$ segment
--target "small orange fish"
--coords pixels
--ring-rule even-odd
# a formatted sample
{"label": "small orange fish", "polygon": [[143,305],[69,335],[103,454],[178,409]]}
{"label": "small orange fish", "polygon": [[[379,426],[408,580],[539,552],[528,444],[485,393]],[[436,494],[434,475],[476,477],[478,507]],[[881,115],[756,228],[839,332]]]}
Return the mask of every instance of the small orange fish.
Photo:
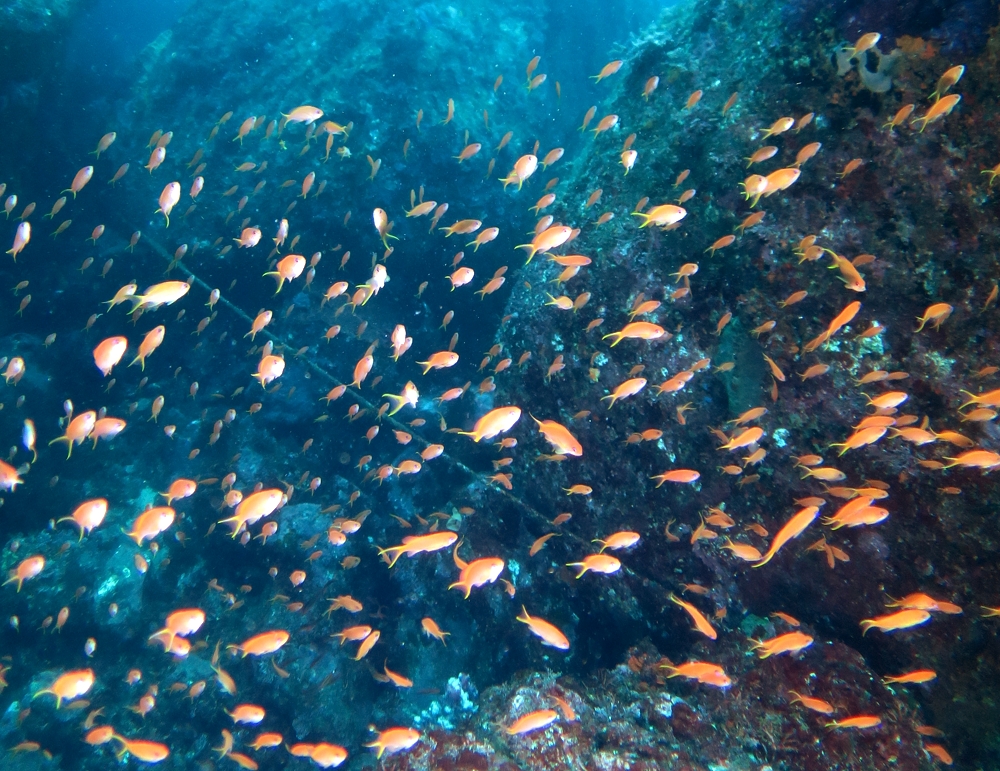
{"label": "small orange fish", "polygon": [[916,670],[895,676],[887,676],[882,679],[885,684],[918,684],[930,682],[936,679],[937,675],[935,671],[927,669]]}
{"label": "small orange fish", "polygon": [[801,632],[790,632],[767,640],[753,641],[753,649],[757,651],[760,658],[765,659],[773,655],[798,652],[810,646],[813,642],[813,638]]}
{"label": "small orange fish", "polygon": [[799,536],[816,519],[819,509],[815,506],[808,506],[796,513],[778,532],[768,551],[760,562],[756,563],[753,567],[761,567],[769,562],[774,556],[785,544]]}
{"label": "small orange fish", "polygon": [[715,629],[701,611],[693,605],[676,597],[672,592],[669,596],[670,601],[679,606],[686,611],[693,621],[695,630],[712,640],[717,639],[717,633]]}
{"label": "small orange fish", "polygon": [[621,562],[615,557],[601,553],[588,555],[580,562],[567,563],[567,567],[577,567],[579,571],[575,578],[580,579],[586,572],[592,572],[606,574],[612,574],[618,571],[621,567]]}
{"label": "small orange fish", "polygon": [[421,622],[422,627],[425,634],[441,641],[443,645],[446,645],[445,637],[450,635],[451,633],[442,631],[436,622],[431,617],[424,617]]}
{"label": "small orange fish", "polygon": [[626,398],[637,394],[643,390],[648,382],[643,378],[632,378],[618,385],[609,395],[602,397],[602,400],[610,399],[609,410],[620,399]]}
{"label": "small orange fish", "polygon": [[794,697],[790,703],[800,703],[808,709],[823,714],[832,714],[835,709],[831,704],[821,699],[800,694],[795,691],[788,691]]}
{"label": "small orange fish", "polygon": [[731,680],[720,666],[712,663],[696,661],[690,661],[676,667],[669,665],[660,665],[671,673],[667,677],[683,677],[720,688],[728,688],[731,684]]}
{"label": "small orange fish", "polygon": [[288,632],[283,630],[274,630],[261,633],[252,637],[237,645],[228,645],[226,649],[238,651],[244,658],[248,655],[260,656],[276,652],[289,640],[290,636]]}
{"label": "small orange fish", "polygon": [[865,635],[871,628],[876,628],[884,632],[888,632],[910,628],[926,623],[931,617],[929,611],[918,609],[906,609],[891,614],[863,620],[860,624]]}
{"label": "small orange fish", "polygon": [[861,729],[877,727],[882,723],[881,719],[876,716],[862,715],[848,717],[842,720],[835,720],[827,723],[825,727],[836,729]]}
{"label": "small orange fish", "polygon": [[591,77],[597,83],[606,78],[618,72],[621,68],[623,64],[623,60],[614,60],[605,65],[601,70],[599,74]]}
{"label": "small orange fish", "polygon": [[688,469],[673,469],[649,478],[654,480],[658,480],[657,489],[666,482],[670,482],[682,484],[692,484],[698,480],[701,476],[699,472]]}

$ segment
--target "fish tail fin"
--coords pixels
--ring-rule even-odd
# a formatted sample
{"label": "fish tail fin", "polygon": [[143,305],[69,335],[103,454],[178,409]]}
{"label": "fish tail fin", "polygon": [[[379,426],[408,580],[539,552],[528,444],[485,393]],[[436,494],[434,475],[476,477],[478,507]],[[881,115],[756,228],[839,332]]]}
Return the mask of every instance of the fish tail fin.
{"label": "fish tail fin", "polygon": [[976,395],[961,388],[960,393],[966,394],[971,397],[973,397],[972,399],[959,407],[960,410],[966,408],[966,407],[977,403],[975,399]]}
{"label": "fish tail fin", "polygon": [[230,526],[232,530],[231,537],[235,539],[236,535],[242,528],[242,524],[235,515],[233,516],[219,521],[215,524],[225,524]]}
{"label": "fish tail fin", "polygon": [[393,555],[388,563],[388,567],[392,568],[405,550],[405,546],[393,546],[395,547],[378,548],[379,556],[385,556],[391,554]]}
{"label": "fish tail fin", "polygon": [[55,443],[63,441],[67,442],[68,450],[67,459],[71,456],[73,445],[73,441],[64,435],[56,438],[52,440],[47,444],[50,446]]}
{"label": "fish tail fin", "polygon": [[155,641],[163,644],[165,650],[169,650],[174,640],[175,636],[167,627],[154,633],[147,638],[147,642]]}
{"label": "fish tail fin", "polygon": [[391,394],[382,394],[383,398],[389,399],[391,404],[391,408],[387,415],[391,417],[401,410],[408,402],[405,398],[399,395]]}

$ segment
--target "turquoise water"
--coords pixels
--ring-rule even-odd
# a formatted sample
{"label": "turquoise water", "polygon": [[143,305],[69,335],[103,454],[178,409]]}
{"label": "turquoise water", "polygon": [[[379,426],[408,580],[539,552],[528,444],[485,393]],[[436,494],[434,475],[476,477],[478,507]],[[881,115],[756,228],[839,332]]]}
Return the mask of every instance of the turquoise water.
{"label": "turquoise water", "polygon": [[10,4],[0,18],[7,68],[0,90],[2,237],[0,332],[2,471],[2,566],[12,580],[0,591],[0,736],[5,768],[106,768],[115,762],[166,767],[607,768],[996,768],[997,583],[995,510],[997,283],[995,8],[975,2],[933,5],[706,2],[345,4]]}

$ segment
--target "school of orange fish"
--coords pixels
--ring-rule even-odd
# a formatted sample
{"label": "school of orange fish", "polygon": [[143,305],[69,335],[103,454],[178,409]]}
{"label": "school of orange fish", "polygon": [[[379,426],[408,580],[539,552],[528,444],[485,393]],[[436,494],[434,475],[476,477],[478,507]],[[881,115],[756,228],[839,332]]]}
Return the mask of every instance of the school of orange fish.
{"label": "school of orange fish", "polygon": [[[442,456],[441,464],[462,453],[463,443],[495,440],[500,451],[514,450],[518,444],[509,432],[527,425],[520,420],[527,406],[505,405],[488,411],[468,430],[449,429],[441,416],[441,429],[457,435],[449,446],[422,441],[418,430],[426,423],[420,417],[403,426],[395,416],[428,404],[416,384],[426,382],[438,405],[463,397],[470,385],[440,389],[434,379],[459,361],[457,334],[446,351],[421,350],[421,359],[407,354],[414,341],[400,322],[388,338],[391,355],[379,352],[385,341],[376,338],[343,381],[321,397],[328,409],[336,400],[359,396],[347,413],[351,421],[366,419],[372,422],[365,435],[370,444],[388,422],[400,447],[412,443],[421,449],[399,462],[378,464],[370,454],[358,459],[357,470],[365,471],[364,484],[405,483],[404,476],[428,472],[424,466]],[[225,222],[237,222],[250,199],[263,192],[267,162],[259,155],[300,142],[304,158],[313,142],[325,147],[324,163],[334,154],[343,160],[349,159],[352,124],[324,120],[324,110],[308,105],[293,108],[276,119],[248,115],[233,134],[227,125],[234,112],[224,114],[187,164],[193,178],[187,192],[191,212],[210,193],[237,202]],[[215,523],[229,526],[229,536],[246,545],[259,540],[263,566],[268,540],[279,533],[282,508],[298,490],[321,495],[321,477],[304,475],[298,483],[269,486],[263,480],[240,480],[231,472],[221,479],[197,476],[164,480],[163,504],[137,513],[121,532],[136,543],[135,566],[140,573],[155,569],[160,539],[175,538],[182,543],[184,537],[177,527],[185,515],[174,507],[209,487],[225,492],[224,505],[232,510]],[[93,363],[112,388],[117,377],[126,378],[138,391],[148,383],[144,371],[157,365],[156,351],[166,338],[179,334],[184,311],[196,312],[204,300],[194,298],[200,282],[183,261],[188,249],[186,243],[175,251],[167,269],[191,273],[188,279],[158,281],[139,293],[139,283],[128,283],[108,299],[101,297],[106,317],[119,333],[104,339],[93,348]],[[311,743],[289,742],[281,734],[267,730],[265,709],[253,704],[239,702],[239,664],[229,662],[236,657],[270,657],[270,665],[280,676],[287,676],[274,656],[286,645],[295,646],[294,633],[278,628],[257,630],[245,640],[215,640],[211,661],[218,687],[236,702],[226,713],[232,718],[234,732],[224,731],[217,754],[253,770],[259,765],[250,754],[285,746],[292,755],[307,758],[322,768],[336,767],[348,758],[348,750],[335,742],[346,737],[331,737]],[[881,503],[889,496],[889,485],[872,479],[847,487],[845,474],[818,455],[802,454],[796,459],[805,476],[825,484],[821,494],[794,501],[799,507],[773,537],[759,523],[746,526],[743,536],[726,537],[724,547],[733,558],[763,569],[780,550],[794,547],[794,541],[811,529],[815,534],[821,509],[836,498],[844,502],[820,523],[831,529],[876,526],[891,514]],[[471,237],[465,248],[489,249],[501,230],[474,219],[458,219],[444,227],[437,227],[448,210],[462,205],[427,200],[423,191],[411,191],[408,209],[391,190],[384,191],[385,207],[375,209],[365,237],[368,246],[382,245],[382,255],[373,255],[370,279],[352,289],[347,280],[332,281],[324,292],[321,307],[339,300],[334,317],[359,317],[358,339],[365,333],[365,313],[377,306],[382,314],[392,316],[391,302],[387,299],[392,259],[404,259],[410,244],[393,234],[393,216],[430,217],[430,238]],[[423,531],[381,548],[378,553],[390,571],[404,554],[409,559],[449,550],[458,575],[447,589],[457,589],[466,597],[500,581],[512,598],[516,593],[515,583],[503,577],[509,555],[490,555],[464,559],[459,554],[464,542],[459,533],[440,527],[445,515],[420,520],[419,524],[386,512],[347,514],[362,493],[359,489],[348,500],[333,502],[323,511],[332,515],[325,539],[334,552],[361,531],[369,514],[388,520],[393,515],[401,528]],[[867,395],[872,414],[859,416],[854,432],[832,447],[842,454],[881,441],[901,440],[917,447],[950,445],[959,449],[915,462],[928,469],[968,468],[989,471],[1000,466],[1000,454],[980,447],[959,432],[950,429],[932,430],[927,419],[898,412],[910,396],[903,390],[881,390]],[[246,249],[259,264],[269,263],[262,276],[242,280],[275,281],[275,293],[308,289],[331,261],[318,251],[310,258],[294,253],[301,237],[293,235],[295,201],[284,211],[270,244],[257,221],[265,216],[249,217],[215,240],[213,249],[221,255]],[[216,421],[207,442],[211,446],[234,420],[253,420],[252,415],[268,408],[268,399],[276,399],[286,367],[308,367],[310,345],[333,342],[341,330],[339,323],[329,327],[322,341],[294,341],[303,345],[295,352],[291,343],[266,331],[276,314],[267,308],[254,315],[244,308],[241,316],[253,320],[245,336],[258,363],[246,373],[255,381],[245,389],[261,394],[244,418],[231,407]],[[79,411],[67,401],[60,436],[36,435],[36,423],[47,427],[54,422],[52,415],[36,415],[23,421],[22,446],[37,461],[38,451],[56,453],[63,444],[71,463],[74,449],[91,439],[95,449],[102,440],[109,443],[128,426],[138,402],[132,404],[128,419],[109,415],[102,408]],[[753,174],[739,182],[751,210],[735,233],[718,238],[703,250],[710,260],[724,254],[738,236],[761,221],[764,211],[753,211],[759,202],[775,194],[795,195],[794,186],[800,175],[809,173],[808,161],[823,149],[818,141],[801,148],[792,164],[764,174]],[[562,270],[556,281],[557,287],[584,273],[592,258],[569,252],[576,244],[581,231],[547,215],[538,220],[529,243],[516,247],[526,252],[528,262],[540,255]],[[623,561],[609,551],[623,556],[643,538],[660,537],[677,540],[668,525],[666,534],[641,533],[643,523],[635,522],[626,531],[580,534],[601,547],[568,564],[579,580],[611,580],[623,567]],[[60,223],[43,235],[66,239],[74,200],[88,194],[95,178],[128,188],[128,163],[112,174],[102,169],[101,155],[117,140],[114,132],[99,139],[93,163],[78,170],[44,217]],[[723,461],[719,472],[740,477],[765,460],[767,452],[757,444],[766,436],[767,408],[760,406],[731,419],[729,432],[717,429],[720,453],[747,452],[741,462]],[[99,753],[110,747],[121,757],[129,756],[145,763],[158,763],[176,750],[154,736],[126,736],[114,726],[101,723],[102,708],[89,712],[81,737]],[[886,121],[885,131],[925,130],[946,119],[962,98],[955,91],[965,70],[959,65],[943,73],[937,88],[922,105],[908,105]],[[173,133],[157,131],[147,144],[150,154],[144,169],[154,178],[168,176],[157,203],[164,225],[158,236],[172,235],[179,226],[175,211],[184,197],[182,182],[172,179],[185,169],[169,152]],[[887,634],[928,624],[936,613],[954,614],[964,612],[956,604],[920,593],[887,602],[887,613],[858,621],[864,631],[875,630]],[[198,607],[180,607],[165,618],[163,628],[148,637],[151,645],[163,646],[164,655],[182,658],[212,647],[195,639],[212,631],[212,620]],[[816,235],[806,235],[796,247],[802,262],[823,261],[839,272],[845,292],[863,298],[868,286],[860,269],[876,259],[870,254],[849,259],[824,246]],[[670,332],[655,322],[635,319],[655,314],[662,303],[639,296],[626,312],[630,320],[619,330],[603,335],[600,350],[608,356],[618,344],[641,345],[670,338]],[[7,217],[17,220],[9,253],[19,266],[30,266],[43,219],[31,218],[36,204],[30,203],[19,211],[17,194],[0,185]],[[837,714],[832,694],[804,692],[790,691],[790,702],[827,717],[823,724],[828,730],[866,730],[881,725],[879,714]],[[82,702],[102,676],[98,658],[92,668],[66,668],[50,684],[33,694],[34,698],[53,697],[57,708]],[[585,432],[578,438],[565,424],[532,414],[533,426],[552,449],[546,459],[570,462],[588,449]],[[73,560],[75,547],[47,554],[18,555],[5,584],[11,592],[31,592],[34,582],[43,580],[52,560]],[[681,205],[694,199],[695,191],[689,188],[679,196],[677,203],[639,201],[633,213],[638,228],[657,227],[667,231],[680,227],[687,213]],[[539,171],[561,161],[563,148],[551,149],[540,160],[537,141],[532,152],[521,155],[501,181],[508,196],[525,196],[524,184]],[[774,615],[792,630],[770,639],[750,641],[760,658],[796,654],[812,646],[813,638],[797,629],[799,621],[777,610]],[[525,630],[556,651],[570,650],[571,640],[556,624],[530,613],[531,597],[518,597],[512,611]],[[459,252],[447,277],[429,271],[428,278],[416,291],[422,295],[430,281],[448,280],[452,291],[481,282],[476,294],[482,297],[497,291],[505,282],[506,265],[482,283],[473,268],[459,265],[464,255]],[[229,174],[210,175],[209,165],[213,143],[224,141],[246,143],[260,136],[254,150],[258,160],[248,160]],[[96,528],[108,527],[109,500],[100,498],[82,501],[73,511],[54,518],[77,528],[80,543]],[[333,635],[341,645],[358,643],[353,659],[360,662],[380,642],[389,657],[398,640],[387,639],[369,624],[348,625]],[[423,739],[419,730],[404,726],[382,726],[366,745],[380,756],[409,751]],[[667,676],[688,678],[708,686],[727,688],[733,683],[722,667],[709,661],[693,660],[665,667]],[[528,712],[504,729],[511,737],[543,729],[556,721],[577,719],[569,705],[556,699],[553,708]],[[994,420],[1000,403],[1000,389],[982,393],[967,392],[963,403],[955,410],[955,417],[967,422]],[[847,330],[862,311],[862,298],[844,302],[844,309],[813,339],[802,343],[803,352],[814,352]],[[7,510],[16,505],[17,487],[43,483],[29,474],[31,462],[18,466],[14,457],[0,464],[0,488],[8,494]],[[718,538],[718,530],[729,530],[738,525],[721,506],[711,509],[691,535],[691,543]],[[777,116],[769,127],[743,126],[762,142],[790,131],[808,131],[813,113],[798,118]],[[526,351],[516,363],[497,346],[489,352],[480,369],[500,358],[478,390],[489,393],[497,376],[506,371],[511,378],[531,355]],[[602,397],[609,409],[628,410],[629,400],[644,390],[648,381],[636,373]],[[210,289],[204,299],[210,311],[194,329],[199,339],[216,318],[218,303],[240,315],[239,301],[228,290]],[[668,600],[689,616],[696,631],[713,641],[720,634],[712,620],[695,604],[670,593]],[[658,395],[679,393],[699,373],[710,369],[711,361],[703,358],[657,385]],[[695,484],[709,469],[672,468],[650,474],[651,486]],[[946,323],[954,308],[943,300],[932,304],[917,321],[916,332],[931,331]],[[699,264],[689,261],[670,276],[678,286],[668,296],[677,302],[693,291]],[[10,394],[33,365],[31,358],[5,357],[0,365]],[[319,196],[325,184],[312,169],[299,180],[286,180],[279,188],[295,187],[299,192],[296,201]],[[538,301],[558,311],[580,312],[589,302],[591,293],[583,291],[575,297],[548,295]],[[323,554],[321,549],[304,561],[302,568],[282,577],[271,567],[270,579],[287,581],[294,590],[309,580],[309,564]],[[625,175],[643,160],[641,151],[633,148],[637,134],[628,136],[618,158]],[[875,387],[906,379],[906,373],[875,371],[860,376],[858,386]],[[339,609],[356,615],[364,605],[349,595],[332,598],[324,616],[334,619]],[[850,559],[846,553],[822,537],[807,548],[823,552],[831,565]],[[514,489],[512,475],[501,470],[512,462],[509,456],[494,461],[496,473],[487,481],[507,491]],[[936,679],[935,671],[920,669],[885,679],[892,683],[926,683]],[[400,689],[412,688],[412,679],[383,665],[375,677]],[[553,178],[530,210],[537,216],[558,202]],[[132,709],[143,715],[156,708],[159,686],[153,683]],[[470,142],[467,131],[463,148],[454,156],[458,164],[470,162],[485,149],[481,142]],[[151,400],[151,413],[138,430],[152,433],[166,401],[162,394]],[[781,149],[768,143],[748,157],[748,168],[778,157]],[[183,692],[195,700],[207,687],[205,682],[177,682],[167,685],[170,692]],[[553,530],[533,543],[529,556],[535,556],[571,517],[565,513],[552,522]],[[596,142],[620,123],[617,114],[602,116],[591,130]],[[420,622],[424,633],[445,645],[448,634],[430,615]],[[776,400],[786,376],[777,363],[765,355],[772,379],[772,398]],[[547,75],[537,74],[538,56],[527,65],[526,82],[529,92],[542,84]],[[878,43],[879,35],[873,32],[858,39],[849,54],[857,56]],[[944,744],[927,741],[924,749],[943,763],[952,763]],[[665,431],[654,427],[630,436],[628,442],[657,441]],[[804,380],[823,377],[830,366],[817,362],[799,375]],[[374,409],[381,380],[399,383],[399,393],[384,393],[378,410]],[[596,83],[612,77],[623,67],[623,61],[613,61],[595,77]],[[637,98],[654,99],[660,78],[652,75]],[[678,110],[707,109],[699,89]],[[568,495],[590,496],[595,490],[581,483],[564,488]],[[293,612],[302,611],[302,605],[280,591],[275,594]],[[24,294],[15,313],[31,314],[31,294]],[[87,657],[96,656],[101,640],[87,639],[84,652]],[[792,293],[781,305],[786,308],[804,300],[806,291]],[[772,319],[751,330],[755,336],[766,335],[776,324]],[[381,161],[368,156],[370,178],[375,184]],[[446,125],[454,118],[456,104],[450,99],[441,123]],[[865,160],[852,160],[839,175],[842,179],[860,167]],[[860,335],[868,338],[882,333],[885,328],[875,322]],[[598,112],[595,106],[587,112],[580,130],[587,130]],[[929,725],[915,728],[929,740],[941,734]],[[141,232],[135,231],[127,249],[143,249]],[[57,615],[54,629],[61,629],[70,613],[66,606]],[[219,585],[210,587],[227,595],[233,608],[243,603]],[[247,186],[241,180],[258,178],[254,191],[237,198]],[[586,335],[604,322],[600,316],[587,324],[581,334]],[[167,318],[167,305],[183,309],[172,324]],[[723,115],[733,107],[738,97],[734,92],[721,107]],[[1000,607],[983,606],[983,617],[1000,616]],[[95,244],[104,234],[104,225],[96,225],[90,237]],[[350,555],[341,564],[344,569],[354,568],[361,559]],[[161,322],[137,336],[148,316]],[[718,322],[716,333],[720,334],[733,315],[726,313]],[[1000,172],[1000,164],[986,171],[989,185]],[[498,154],[513,138],[508,132],[494,150]],[[331,413],[320,410],[315,420],[321,428]],[[677,407],[677,422],[683,426],[687,405]],[[161,427],[168,440],[179,430],[175,425]],[[600,202],[600,189],[587,200],[586,209]],[[550,377],[563,366],[559,356],[548,369]],[[487,185],[497,159],[494,153],[485,173]],[[423,109],[416,114],[415,136],[420,136]],[[733,362],[718,362],[715,370],[724,372],[733,368]],[[137,670],[130,673],[129,682],[139,683],[145,675]],[[39,750],[39,745],[26,741],[15,750]],[[674,186],[680,188],[689,174],[682,170]],[[15,295],[30,287],[28,280],[15,286]],[[341,255],[339,269],[345,269],[351,252]],[[985,302],[986,308],[996,300],[996,285]],[[189,387],[192,401],[199,391],[196,381]],[[612,219],[610,211],[597,220],[598,226]],[[60,344],[54,333],[45,342],[46,346]],[[195,448],[190,457],[194,470],[199,450]],[[407,139],[402,151],[405,159],[412,143]],[[8,546],[7,559],[17,550],[15,544]],[[112,268],[110,259],[104,266],[102,277]],[[442,322],[445,328],[453,318],[450,312]],[[255,342],[258,334],[267,339],[261,346]],[[237,181],[222,192],[230,176]],[[97,312],[86,324],[90,328],[98,318]],[[502,77],[495,83],[494,94],[501,88]],[[125,356],[130,350],[135,354],[128,364]],[[89,260],[80,268],[83,273],[90,267]],[[371,392],[371,397],[361,395],[362,389]],[[262,729],[251,737],[249,731]],[[248,752],[238,749],[241,742]]]}

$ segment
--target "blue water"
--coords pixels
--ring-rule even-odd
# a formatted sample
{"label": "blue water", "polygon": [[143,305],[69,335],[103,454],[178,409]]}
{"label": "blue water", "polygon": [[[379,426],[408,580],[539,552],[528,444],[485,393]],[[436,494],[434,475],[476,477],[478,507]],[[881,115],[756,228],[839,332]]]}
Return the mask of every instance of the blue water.
{"label": "blue water", "polygon": [[[980,172],[996,163],[994,92],[983,35],[996,13],[972,1],[921,12],[906,5],[706,2],[402,3],[128,2],[96,0],[47,17],[31,4],[8,7],[0,33],[11,58],[0,76],[0,202],[16,194],[0,238],[12,244],[27,203],[32,237],[19,255],[0,257],[0,371],[23,359],[0,392],[1,471],[22,481],[0,495],[1,566],[12,575],[35,554],[45,568],[0,590],[0,768],[100,769],[162,750],[161,768],[305,767],[318,742],[345,747],[344,768],[641,768],[924,768],[937,742],[970,767],[987,768],[997,741],[987,682],[997,669],[995,598],[993,480],[976,469],[936,469],[967,447],[883,437],[838,457],[835,448],[871,410],[865,396],[902,388],[902,426],[959,430],[987,454],[998,446],[992,421],[971,421],[958,391],[989,392],[996,324],[986,297],[995,282],[996,190]],[[764,552],[807,497],[824,496],[827,516],[846,502],[836,485],[865,486],[887,519],[835,531],[817,520],[758,570],[725,549],[728,539]],[[901,632],[861,634],[859,621],[886,613],[885,600],[920,591],[962,608]],[[835,48],[883,28],[877,51],[895,64],[887,92],[867,88],[853,69],[837,74]],[[926,128],[882,126],[907,102],[922,116],[942,71],[965,61],[961,103]],[[175,479],[197,483],[166,526],[138,544],[125,534]],[[785,167],[812,141],[822,143],[791,183],[752,208],[739,186]],[[120,436],[52,444],[87,409],[127,421]],[[229,487],[246,499],[261,488],[285,494],[283,505],[231,533],[226,519],[243,514]],[[205,611],[174,657],[151,637],[182,608]],[[378,549],[449,531],[461,541],[384,564]],[[524,262],[543,215],[580,232]],[[757,659],[752,641],[798,630],[810,638],[801,651]],[[501,558],[504,570],[462,595],[461,570],[476,558]],[[107,517],[82,538],[68,518],[83,501],[108,499]],[[50,691],[64,673],[91,668],[96,680],[57,707]],[[522,409],[516,425],[474,441],[479,420],[507,404]],[[845,473],[823,485],[803,477],[797,459],[814,452]],[[762,434],[735,453],[718,449],[744,429],[733,422],[755,405]],[[95,367],[95,347],[122,334],[129,349],[106,378]],[[641,540],[602,564],[593,540],[634,529]],[[938,672],[933,685],[888,688],[879,678],[925,666]],[[727,682],[666,677],[691,660],[718,664]],[[517,617],[522,609],[564,633],[569,645],[546,645]],[[278,650],[241,657],[240,644],[274,629],[290,635]],[[855,299],[858,314],[813,353],[803,348]],[[148,308],[142,296],[166,280],[188,284],[172,304]],[[582,458],[542,435],[538,421],[550,419],[581,442]],[[330,635],[367,626],[380,635],[368,655]],[[368,746],[390,727],[415,732],[381,759]],[[834,252],[855,258],[864,294],[840,282]],[[512,169],[557,147],[564,156],[520,181]],[[640,227],[640,217],[670,203],[678,228]],[[282,357],[284,372],[264,386],[252,379],[267,354]],[[278,290],[270,274],[291,253],[306,264]],[[229,714],[240,703],[264,708],[261,725],[235,725]],[[833,718],[806,711],[789,690],[832,701]],[[706,255],[751,212],[767,210],[763,222]],[[438,222],[405,214],[423,199],[449,205]],[[863,713],[881,725],[851,733],[825,723]],[[142,368],[131,363],[155,325],[167,331]],[[415,385],[420,399],[389,417],[381,405]],[[324,111],[314,123],[277,123],[300,104]],[[650,327],[613,347],[604,336],[635,320]],[[458,363],[422,374],[418,362],[454,349]],[[809,232],[829,251],[800,263],[797,247]],[[690,602],[718,639],[697,631],[672,594]],[[950,307],[918,334],[912,320],[935,302]],[[161,167],[144,169],[162,132],[172,132]],[[547,726],[514,736],[515,720],[537,711]],[[395,361],[390,335],[402,324],[413,345]],[[646,387],[608,406],[615,387],[637,377]],[[749,169],[745,157],[774,141],[776,158]],[[862,391],[856,380],[881,369],[900,374]],[[526,67],[535,55],[546,81],[529,91]],[[799,128],[762,137],[763,129],[787,114]],[[276,749],[249,748],[262,731],[281,733]],[[86,165],[94,176],[76,197],[66,189]],[[697,474],[656,487],[651,479],[674,470]],[[250,323],[266,309],[273,320],[251,341]],[[568,254],[591,260],[558,278]],[[37,459],[23,438],[26,419],[35,426]],[[475,271],[468,284],[451,289],[459,267]],[[116,138],[99,159],[92,151],[108,131]],[[447,633],[445,643],[426,634],[428,618]],[[88,731],[104,725],[115,735],[102,744]],[[616,59],[623,65],[598,84],[595,75]],[[491,227],[499,233],[474,251],[474,239]],[[455,157],[474,142],[483,146],[459,165]],[[109,302],[128,283],[136,300]],[[861,337],[876,320],[890,331]],[[642,300],[661,303],[632,319]],[[259,243],[237,246],[256,227]],[[440,232],[463,220],[466,234]]]}

